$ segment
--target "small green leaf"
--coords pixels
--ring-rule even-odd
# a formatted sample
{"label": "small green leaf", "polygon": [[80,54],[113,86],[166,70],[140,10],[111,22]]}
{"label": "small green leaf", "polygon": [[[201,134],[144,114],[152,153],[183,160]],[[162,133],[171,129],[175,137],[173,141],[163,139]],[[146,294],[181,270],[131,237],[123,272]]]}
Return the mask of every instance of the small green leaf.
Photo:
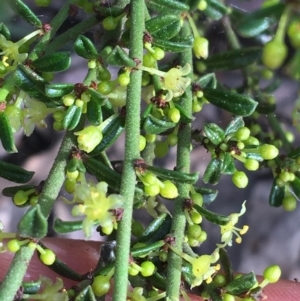
{"label": "small green leaf", "polygon": [[117,115],[115,115],[111,120],[107,125],[102,131],[103,137],[99,145],[96,146],[94,150],[90,153],[90,156],[96,156],[107,149],[109,147],[116,141],[123,131],[125,126],[125,118],[121,116]]}
{"label": "small green leaf", "polygon": [[266,103],[258,102],[258,104],[255,111],[261,114],[267,115],[265,114],[271,114],[275,112],[276,108],[276,104],[272,104]]}
{"label": "small green leaf", "polygon": [[7,2],[15,13],[20,16],[27,22],[32,25],[36,27],[42,27],[42,23],[38,17],[36,15],[23,1],[19,0],[11,0]]}
{"label": "small green leaf", "polygon": [[41,239],[45,237],[47,233],[48,229],[48,223],[46,217],[42,214],[41,209],[39,204],[37,204],[29,209],[29,210],[25,212],[18,224],[17,229],[18,227],[18,233],[21,237],[25,237],[37,239]]}
{"label": "small green leaf", "polygon": [[226,283],[232,282],[231,281],[234,279],[234,275],[231,262],[227,252],[224,248],[220,248],[219,250],[220,260],[222,267],[222,271],[223,269],[226,279]]}
{"label": "small green leaf", "polygon": [[255,11],[245,15],[242,15],[239,20],[235,25],[236,30],[238,34],[244,37],[256,37],[278,21],[285,7],[284,3],[277,3],[279,4],[272,5]]}
{"label": "small green leaf", "polygon": [[159,119],[151,115],[148,115],[143,124],[143,128],[147,134],[159,134],[166,131],[167,130],[175,127],[176,125],[175,123]]}
{"label": "small green leaf", "polygon": [[48,97],[53,98],[61,97],[72,92],[74,89],[74,84],[62,83],[64,84],[58,83],[56,84],[47,84],[45,87],[45,93]]}
{"label": "small green leaf", "polygon": [[188,284],[188,285],[192,286],[195,279],[195,277],[193,273],[192,265],[191,263],[184,260],[182,263],[182,267],[181,269],[182,275],[184,279]]}
{"label": "small green leaf", "polygon": [[268,17],[264,17],[264,18],[249,20],[246,22],[240,22],[237,27],[237,32],[238,32],[240,36],[248,38],[257,36],[269,28],[269,26],[273,23],[272,20]]}
{"label": "small green leaf", "polygon": [[180,13],[182,12],[189,11],[189,5],[186,4],[179,1],[173,0],[151,0],[147,2],[147,7],[156,11],[165,13],[167,10],[170,14],[170,10],[173,11]]}
{"label": "small green leaf", "polygon": [[146,30],[150,33],[153,38],[164,39],[169,40],[178,34],[181,28],[181,24],[180,17],[179,15],[167,14],[163,14],[146,21],[145,26]]}
{"label": "small green leaf", "polygon": [[102,112],[101,105],[96,101],[92,98],[91,98],[87,105],[87,118],[90,123],[91,124],[97,126],[101,124],[102,120]]}
{"label": "small green leaf", "polygon": [[221,128],[216,124],[213,123],[209,123],[204,125],[204,129],[203,129],[206,136],[214,145],[219,145],[224,140],[225,136],[224,130]]}
{"label": "small green leaf", "polygon": [[116,190],[120,188],[119,187],[121,182],[121,174],[114,170],[109,167],[99,160],[90,157],[86,157],[84,161],[84,164],[88,171],[94,175],[98,178],[106,182],[111,183],[113,180],[115,185],[112,187]]}
{"label": "small green leaf", "polygon": [[0,112],[0,137],[2,144],[3,148],[9,153],[17,153],[18,151],[15,145],[14,135],[13,132],[11,124],[7,115],[5,111],[1,111],[3,112]]}
{"label": "small green leaf", "polygon": [[252,272],[249,273],[244,275],[243,275],[240,277],[233,280],[222,289],[230,294],[238,296],[239,295],[247,292],[253,287],[257,284],[257,280],[255,274]]}
{"label": "small green leaf", "polygon": [[89,59],[95,59],[98,57],[98,53],[92,41],[88,38],[82,35],[79,35],[74,44],[74,49],[77,54],[78,55],[84,58]]}
{"label": "small green leaf", "polygon": [[103,95],[94,89],[90,88],[88,88],[87,91],[91,97],[91,99],[93,99],[95,101],[101,106],[106,102],[106,98],[103,97]]}
{"label": "small green leaf", "polygon": [[153,243],[149,244],[149,243],[145,246],[137,248],[135,248],[131,249],[130,254],[133,257],[143,257],[148,255],[152,252],[159,250],[161,247],[165,245],[165,244],[164,240],[158,240]]}
{"label": "small green leaf", "polygon": [[291,187],[297,198],[300,198],[300,178],[299,178],[296,176],[294,180],[295,181],[289,182]]}
{"label": "small green leaf", "polygon": [[239,129],[245,125],[244,121],[242,117],[238,116],[239,117],[234,117],[230,123],[228,125],[225,131],[225,136],[227,136],[234,133]]}
{"label": "small green leaf", "polygon": [[221,215],[208,210],[196,204],[194,204],[193,207],[194,209],[209,221],[218,225],[224,226],[225,225],[229,223],[230,219],[228,216]]}
{"label": "small green leaf", "polygon": [[169,214],[165,213],[163,213],[153,220],[144,231],[142,235],[139,239],[138,241],[141,242],[149,244],[162,239],[169,233],[171,225],[172,219]]}
{"label": "small green leaf", "polygon": [[160,290],[165,291],[166,287],[166,281],[167,283],[166,276],[160,274],[156,271],[152,276],[148,277],[150,282],[153,286],[154,287]]}
{"label": "small green leaf", "polygon": [[216,106],[236,115],[241,116],[247,116],[251,115],[254,111],[258,103],[254,100],[248,96],[239,94],[225,90],[214,89],[208,88],[203,89],[204,96],[209,102]]}
{"label": "small green leaf", "polygon": [[64,221],[60,219],[55,219],[54,223],[53,228],[56,233],[66,233],[82,230],[82,220],[76,221]]}
{"label": "small green leaf", "polygon": [[48,267],[57,274],[68,279],[76,281],[80,281],[86,278],[86,275],[81,275],[76,272],[63,262],[57,258],[56,258],[53,264],[49,266]]}
{"label": "small green leaf", "polygon": [[161,167],[152,166],[145,164],[145,169],[150,171],[162,179],[166,179],[178,183],[187,183],[192,184],[196,183],[199,177],[199,172],[191,173],[184,173],[179,171],[166,169]]}
{"label": "small green leaf", "polygon": [[194,188],[196,192],[201,194],[203,198],[203,201],[205,205],[209,205],[211,202],[215,200],[218,194],[218,190],[214,190],[209,188],[201,187],[194,186]]}
{"label": "small green leaf", "polygon": [[27,66],[20,64],[19,64],[16,69],[13,76],[14,80],[16,86],[21,89],[34,98],[40,99],[40,96],[44,97],[43,93],[45,89],[45,86],[47,83],[43,78]]}
{"label": "small green leaf", "polygon": [[75,301],[97,301],[97,300],[94,294],[91,286],[89,285],[79,292],[77,296],[74,300]]}
{"label": "small green leaf", "polygon": [[209,73],[199,78],[196,82],[201,88],[208,87],[206,88],[211,88],[215,89],[217,85],[217,80],[215,74],[216,73]]}
{"label": "small green leaf", "polygon": [[211,160],[207,167],[203,176],[203,181],[205,184],[209,183],[213,185],[217,184],[221,176],[221,172],[223,164],[223,162],[219,159],[215,158]]}
{"label": "small green leaf", "polygon": [[41,287],[41,282],[39,279],[38,281],[22,282],[21,288],[22,286],[22,292],[25,294],[37,294]]}
{"label": "small green leaf", "polygon": [[204,63],[207,69],[211,71],[220,70],[231,70],[240,69],[248,66],[252,64],[260,58],[262,50],[260,47],[248,47],[250,48],[238,49],[232,50],[216,54],[209,57]]}
{"label": "small green leaf", "polygon": [[131,59],[127,53],[119,46],[116,46],[107,56],[105,59],[106,63],[114,66],[125,67],[123,66],[130,67],[135,67],[136,65],[135,61]]}
{"label": "small green leaf", "polygon": [[276,207],[280,207],[282,204],[283,199],[285,194],[285,186],[278,186],[276,182],[276,177],[273,181],[273,182],[269,197],[269,202],[270,206]]}
{"label": "small green leaf", "polygon": [[204,282],[203,285],[205,290],[209,295],[210,299],[214,301],[223,301],[223,299],[220,295],[219,290],[213,282],[209,283]]}
{"label": "small green leaf", "polygon": [[236,168],[235,167],[234,160],[230,153],[226,152],[224,155],[223,162],[222,170],[222,174],[226,174],[231,175],[235,172]]}
{"label": "small green leaf", "polygon": [[110,16],[115,17],[120,16],[123,12],[124,14],[124,9],[116,6],[115,5],[111,6],[111,5],[106,6],[104,2],[96,2],[95,4],[94,2],[93,9],[94,11],[101,16]]}
{"label": "small green leaf", "polygon": [[16,183],[25,183],[31,180],[34,174],[34,172],[28,171],[24,169],[19,166],[9,163],[2,161],[0,161],[0,177]]}
{"label": "small green leaf", "polygon": [[9,30],[7,26],[2,22],[0,22],[0,34],[2,34],[7,40],[11,40],[11,35]]}
{"label": "small green leaf", "polygon": [[226,13],[227,15],[227,7],[217,0],[206,0],[207,4],[207,8],[204,11],[205,14],[210,18],[214,20],[220,20]]}
{"label": "small green leaf", "polygon": [[153,39],[153,43],[154,45],[159,47],[166,51],[172,52],[179,53],[191,48],[193,46],[194,38],[192,35],[189,35],[189,36],[181,38],[178,38],[177,36],[170,40],[168,40],[156,38]]}
{"label": "small green leaf", "polygon": [[69,106],[64,116],[63,123],[63,128],[70,131],[71,130],[75,129],[78,124],[79,123],[82,112],[82,108],[79,107],[75,105],[71,105],[73,106]]}
{"label": "small green leaf", "polygon": [[67,70],[70,66],[71,62],[71,59],[70,52],[57,52],[55,53],[47,54],[31,62],[32,67],[37,70],[41,72],[58,72]]}

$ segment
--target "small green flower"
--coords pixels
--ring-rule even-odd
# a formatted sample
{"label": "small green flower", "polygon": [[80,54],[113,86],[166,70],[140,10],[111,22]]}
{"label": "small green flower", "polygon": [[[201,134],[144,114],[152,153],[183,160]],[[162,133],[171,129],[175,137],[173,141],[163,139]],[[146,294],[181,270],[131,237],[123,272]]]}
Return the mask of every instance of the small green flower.
{"label": "small green flower", "polygon": [[191,78],[187,77],[183,77],[190,74],[191,70],[191,65],[187,64],[183,67],[179,66],[176,68],[171,68],[168,72],[164,72],[156,69],[144,66],[137,66],[138,69],[148,72],[151,74],[155,74],[159,76],[163,79],[162,85],[164,90],[168,90],[168,92],[164,100],[166,102],[171,101],[173,97],[178,97],[182,95],[184,93],[186,88],[191,84]]}
{"label": "small green flower", "polygon": [[86,238],[90,238],[93,225],[94,227],[94,222],[98,222],[101,227],[112,227],[115,221],[115,217],[109,212],[113,209],[121,208],[123,206],[124,200],[123,196],[117,194],[113,194],[106,196],[108,188],[108,184],[105,182],[99,182],[98,184],[92,183],[87,183],[84,181],[81,183],[75,185],[74,198],[74,202],[80,203],[79,205],[75,205],[72,210],[72,214],[75,216],[80,215],[84,215],[86,216],[83,222],[83,228]]}
{"label": "small green flower", "polygon": [[36,30],[17,42],[15,43],[6,39],[1,33],[0,36],[0,50],[1,48],[0,56],[2,56],[2,62],[7,69],[7,73],[2,75],[3,78],[6,74],[7,74],[15,69],[18,63],[20,63],[24,62],[28,55],[27,53],[19,53],[19,48],[29,40],[38,35],[42,33],[42,30]]}
{"label": "small green flower", "polygon": [[27,97],[23,99],[24,103],[24,108],[22,111],[22,118],[21,122],[26,136],[30,136],[33,132],[35,126],[42,128],[46,128],[48,126],[47,125],[44,119],[50,114],[51,114],[58,110],[53,108],[48,108],[45,104],[39,101]]}
{"label": "small green flower", "polygon": [[192,284],[191,288],[201,285],[203,281],[205,281],[209,284],[212,280],[212,275],[216,273],[220,268],[219,264],[215,265],[211,265],[219,260],[219,253],[217,248],[211,255],[202,255],[196,258],[188,256],[185,254],[183,258],[188,261],[192,264],[192,271],[195,278]]}
{"label": "small green flower", "polygon": [[80,149],[88,153],[89,153],[94,150],[96,146],[100,143],[103,137],[101,128],[98,126],[94,126],[92,125],[87,127],[80,131],[73,133],[78,136],[77,140],[79,149]]}
{"label": "small green flower", "polygon": [[247,201],[244,201],[242,205],[242,209],[241,209],[240,213],[234,213],[229,216],[230,217],[230,221],[225,225],[224,226],[220,226],[221,230],[221,242],[224,244],[217,244],[218,247],[223,248],[227,246],[231,246],[232,244],[232,239],[234,233],[237,237],[236,242],[240,244],[242,240],[241,235],[245,234],[248,231],[249,227],[248,225],[244,225],[242,229],[235,227],[235,225],[238,221],[238,218],[243,215],[246,211],[245,202]]}
{"label": "small green flower", "polygon": [[173,68],[171,69],[165,74],[164,79],[164,85],[165,89],[169,91],[169,93],[173,94],[174,98],[182,95],[187,87],[190,85],[191,81],[192,80],[188,77],[182,77],[188,75],[191,71],[191,67],[188,63],[183,67]]}

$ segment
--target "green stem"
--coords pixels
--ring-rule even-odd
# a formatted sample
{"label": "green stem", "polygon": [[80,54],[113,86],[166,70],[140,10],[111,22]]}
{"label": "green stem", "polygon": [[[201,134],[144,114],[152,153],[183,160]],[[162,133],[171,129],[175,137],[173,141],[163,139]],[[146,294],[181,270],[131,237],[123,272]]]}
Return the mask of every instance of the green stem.
{"label": "green stem", "polygon": [[65,170],[70,154],[71,149],[75,146],[74,140],[74,136],[73,132],[67,132],[63,140],[57,156],[53,165],[51,169],[48,177],[43,187],[43,189],[39,197],[39,203],[41,207],[41,210],[44,216],[48,217],[50,214],[57,197],[64,182],[65,178]]}
{"label": "green stem", "polygon": [[31,59],[36,59],[43,52],[50,41],[53,38],[57,31],[68,16],[69,14],[70,3],[71,4],[76,0],[67,0],[64,4],[60,11],[58,13],[53,19],[50,24],[51,28],[51,30],[45,34],[35,47],[33,51],[31,53],[28,58]]}
{"label": "green stem", "polygon": [[223,24],[227,38],[232,49],[241,49],[239,41],[235,33],[232,28],[230,20],[228,15],[226,15],[223,19]]}
{"label": "green stem", "polygon": [[[190,185],[186,184],[178,184],[178,188],[179,196],[175,202],[171,231],[172,235],[176,238],[174,248],[181,253],[182,251],[182,246],[184,239],[184,235],[186,220],[183,208],[184,200],[189,197],[189,189]],[[181,274],[182,258],[173,252],[169,252],[167,276],[168,281],[166,289],[167,297],[171,300],[179,300],[179,296],[181,279]],[[191,133],[191,124],[181,124],[178,131],[177,165],[178,170],[187,173],[190,171],[190,155]],[[191,87],[188,87],[185,92],[181,104],[188,115],[192,115],[192,100],[193,100]],[[190,49],[183,52],[180,57],[180,64],[183,66],[187,64],[193,65],[192,60],[192,50]],[[186,22],[184,28],[184,35],[186,36],[190,34],[190,28]],[[191,70],[190,77],[192,78],[193,73]]]}
{"label": "green stem", "polygon": [[14,258],[9,270],[0,286],[0,301],[13,301],[15,297],[16,293],[20,287],[28,266],[32,257],[34,253],[34,249],[30,248],[26,245],[21,247],[19,251],[15,254]]}
{"label": "green stem", "polygon": [[284,39],[287,25],[288,25],[289,19],[290,19],[291,7],[290,5],[287,5],[280,18],[277,30],[275,34],[274,40],[275,40],[281,43],[284,43]]}
{"label": "green stem", "polygon": [[79,34],[81,34],[85,32],[97,24],[99,21],[96,16],[92,16],[68,30],[55,39],[52,43],[50,43],[45,53],[49,53],[54,52],[61,48],[65,45],[69,43],[71,41],[77,38]]}
{"label": "green stem", "polygon": [[[134,166],[134,160],[140,157],[139,147],[140,123],[140,101],[141,93],[142,71],[136,70],[131,73],[130,78],[130,84],[128,85],[126,103],[125,154],[122,178],[121,187],[121,194],[125,197],[124,211],[122,219],[118,226],[117,237],[116,260],[116,265],[114,283],[115,289],[113,295],[113,301],[125,301],[127,296],[128,280],[128,268],[131,233],[131,226],[133,209],[134,193],[136,178]],[[131,10],[130,49],[129,54],[131,58],[136,58],[142,61],[143,53],[144,10],[144,0],[131,0]]]}

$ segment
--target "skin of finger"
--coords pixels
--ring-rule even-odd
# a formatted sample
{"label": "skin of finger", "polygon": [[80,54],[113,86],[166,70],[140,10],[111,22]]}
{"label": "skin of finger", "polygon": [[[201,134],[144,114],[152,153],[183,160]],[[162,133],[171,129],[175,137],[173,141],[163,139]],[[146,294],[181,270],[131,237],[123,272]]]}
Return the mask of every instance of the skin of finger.
{"label": "skin of finger", "polygon": [[[46,238],[42,241],[46,247],[52,249],[57,255],[59,259],[68,264],[73,269],[80,274],[84,274],[92,271],[98,261],[101,242],[93,241],[86,241],[55,238]],[[266,301],[284,301],[282,300],[296,301],[300,301],[300,283],[293,281],[282,280],[275,284],[270,284],[264,289],[264,293],[267,297]],[[26,275],[26,280],[36,280],[41,275],[45,275],[53,280],[57,277],[63,278],[41,263],[36,255],[32,260]],[[8,251],[4,253],[0,253],[0,281],[3,279],[8,269],[14,255]],[[68,288],[75,284],[75,282],[68,280],[64,280],[65,287]],[[190,295],[192,301],[202,301],[200,297],[194,295]],[[258,276],[258,281],[261,282],[262,278]],[[111,300],[107,297],[107,301]]]}

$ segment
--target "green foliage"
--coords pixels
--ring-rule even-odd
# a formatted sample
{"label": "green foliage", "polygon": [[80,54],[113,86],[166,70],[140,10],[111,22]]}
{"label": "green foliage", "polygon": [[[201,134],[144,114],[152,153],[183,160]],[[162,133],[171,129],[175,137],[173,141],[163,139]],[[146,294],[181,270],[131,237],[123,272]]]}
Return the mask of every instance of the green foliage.
{"label": "green foliage", "polygon": [[[286,132],[274,114],[278,110],[274,93],[282,84],[279,75],[283,72],[293,80],[299,80],[299,16],[293,1],[265,3],[254,12],[246,13],[217,0],[148,0],[117,1],[109,6],[102,1],[74,0],[62,1],[60,11],[50,24],[43,24],[35,13],[36,7],[31,7],[20,0],[13,0],[8,2],[13,11],[30,25],[39,28],[15,43],[9,25],[0,22],[0,139],[7,154],[17,152],[19,145],[14,135],[21,130],[29,137],[37,126],[46,127],[46,116],[54,117],[53,130],[65,132],[65,137],[48,178],[38,185],[24,185],[5,188],[2,193],[11,199],[17,207],[29,207],[18,223],[18,231],[7,244],[8,251],[21,252],[26,249],[38,250],[41,261],[59,275],[77,281],[76,290],[69,290],[69,295],[59,291],[62,287],[61,279],[54,284],[44,279],[31,285],[23,283],[24,293],[33,294],[32,299],[94,301],[107,295],[113,278],[114,286],[113,298],[118,301],[129,300],[148,300],[179,299],[179,292],[186,296],[181,281],[200,290],[205,298],[215,301],[239,299],[262,298],[261,287],[279,280],[280,268],[274,265],[265,270],[263,282],[257,288],[257,279],[252,272],[235,278],[225,247],[242,242],[242,237],[248,230],[248,225],[238,228],[239,217],[246,213],[246,201],[239,213],[224,214],[211,211],[207,207],[215,200],[225,201],[217,186],[221,178],[230,176],[234,185],[229,189],[244,188],[251,183],[250,173],[267,167],[273,176],[273,182],[269,195],[269,205],[291,211],[297,207],[296,198],[300,198],[300,148],[294,148],[291,134]],[[79,275],[56,257],[53,251],[41,247],[39,241],[47,235],[49,215],[63,186],[72,200],[62,199],[72,207],[71,215],[82,218],[74,221],[55,220],[53,228],[58,234],[82,230],[88,240],[94,228],[108,241],[102,248],[98,264],[89,275]],[[29,182],[35,174],[8,162],[0,161],[0,177],[21,184]],[[22,283],[24,272],[8,275],[0,286],[0,300],[12,301]],[[67,72],[75,65],[74,55],[86,61],[85,80],[75,78],[73,83],[58,82],[57,72]],[[201,226],[204,219],[220,229],[220,239],[211,255],[200,250],[195,253],[190,249],[210,240],[212,235]],[[204,148],[211,156],[202,175],[191,163],[191,154],[199,148]],[[222,26],[226,35],[224,51],[213,53],[214,39],[209,33],[216,23]],[[176,149],[177,156],[174,167],[163,168],[155,159],[167,156]],[[233,71],[238,71],[242,80],[230,88],[222,79]],[[203,107],[220,110],[225,119],[206,120]],[[61,24],[77,10],[83,10],[75,26],[65,29]],[[124,149],[124,156],[112,162],[110,152],[111,147]],[[299,128],[299,99],[292,115],[294,125]],[[151,221],[143,226],[137,208],[150,215]],[[12,266],[23,271],[24,263],[17,256]],[[36,0],[35,5],[42,7],[49,5],[51,1]],[[117,144],[122,133],[125,137],[124,147]],[[117,248],[108,246],[115,237]],[[204,121],[201,128],[195,128],[198,120]],[[287,36],[294,51],[288,51]],[[44,282],[49,286],[39,292]],[[133,289],[128,291],[128,280]],[[224,274],[219,273],[221,263]],[[213,190],[207,184],[216,185]]]}

